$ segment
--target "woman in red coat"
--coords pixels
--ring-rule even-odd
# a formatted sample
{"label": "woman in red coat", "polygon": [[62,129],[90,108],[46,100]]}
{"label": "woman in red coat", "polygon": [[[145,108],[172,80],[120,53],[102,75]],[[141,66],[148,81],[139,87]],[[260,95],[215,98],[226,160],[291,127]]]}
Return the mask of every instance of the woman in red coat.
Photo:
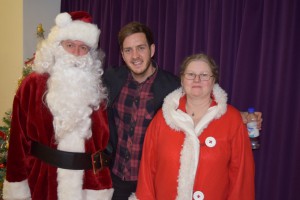
{"label": "woman in red coat", "polygon": [[165,99],[162,108],[156,115],[147,130],[139,173],[137,190],[132,199],[147,200],[187,200],[191,199],[200,200],[254,200],[254,161],[246,127],[243,122],[239,111],[227,103],[227,95],[217,83],[218,79],[218,72],[214,61],[206,55],[197,54],[189,57],[183,62],[181,70],[181,81],[182,87],[169,94]]}
{"label": "woman in red coat", "polygon": [[56,25],[52,29],[48,37],[37,51],[34,62],[34,72],[27,76],[19,88],[14,99],[11,125],[10,144],[8,152],[6,179],[4,183],[3,199],[62,200],[110,200],[113,192],[109,169],[104,164],[104,158],[100,156],[100,152],[105,149],[109,138],[107,115],[105,107],[107,97],[106,88],[102,85],[101,76],[103,71],[97,48],[100,31],[96,25],[91,24],[91,17],[86,12],[75,12],[70,14],[66,13],[59,14],[56,18]]}

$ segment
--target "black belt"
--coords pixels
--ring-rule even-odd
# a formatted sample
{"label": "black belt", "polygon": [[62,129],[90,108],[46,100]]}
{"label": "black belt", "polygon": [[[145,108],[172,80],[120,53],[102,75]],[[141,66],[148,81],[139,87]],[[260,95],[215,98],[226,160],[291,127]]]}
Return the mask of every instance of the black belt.
{"label": "black belt", "polygon": [[107,154],[102,151],[98,151],[92,154],[92,153],[69,152],[59,150],[51,148],[38,142],[32,141],[31,150],[31,154],[41,160],[51,165],[55,166],[59,168],[75,170],[86,170],[93,169],[94,173],[104,168],[104,167],[108,167],[110,162],[110,158]]}

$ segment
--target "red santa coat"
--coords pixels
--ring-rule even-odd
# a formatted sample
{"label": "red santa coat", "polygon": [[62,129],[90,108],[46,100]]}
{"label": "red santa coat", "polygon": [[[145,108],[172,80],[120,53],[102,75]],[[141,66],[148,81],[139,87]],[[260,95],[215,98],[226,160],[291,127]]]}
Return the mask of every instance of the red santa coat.
{"label": "red santa coat", "polygon": [[[47,86],[48,75],[32,73],[23,81],[15,96],[13,107],[11,130],[8,154],[6,179],[4,183],[4,198],[11,199],[26,199],[31,197],[34,200],[57,200],[57,188],[61,181],[72,183],[72,176],[66,177],[62,180],[57,180],[57,167],[48,164],[38,159],[30,154],[31,145],[31,141],[36,141],[55,149],[57,145],[55,142],[55,135],[53,125],[53,117],[46,105],[44,96]],[[77,199],[110,199],[113,191],[109,168],[105,168],[97,174],[93,174],[93,170],[84,170],[82,178],[84,183],[78,183],[76,190],[83,194]],[[92,122],[92,137],[85,141],[85,152],[91,153],[105,149],[108,142],[109,136],[107,118],[107,114],[102,105],[98,110],[93,112],[91,116]],[[69,188],[65,187],[61,192],[72,193]],[[81,171],[79,170],[66,170],[69,171]],[[74,199],[66,197],[66,199]]]}
{"label": "red santa coat", "polygon": [[147,130],[143,148],[143,153],[139,173],[138,184],[136,194],[132,199],[149,200],[186,200],[190,199],[201,200],[254,200],[254,162],[246,127],[243,123],[239,112],[231,106],[226,104],[227,98],[226,93],[216,84],[213,91],[215,102],[211,106],[208,111],[195,128],[192,119],[185,111],[185,105],[186,99],[182,95],[181,88],[175,91],[166,97],[162,108],[153,119]]}

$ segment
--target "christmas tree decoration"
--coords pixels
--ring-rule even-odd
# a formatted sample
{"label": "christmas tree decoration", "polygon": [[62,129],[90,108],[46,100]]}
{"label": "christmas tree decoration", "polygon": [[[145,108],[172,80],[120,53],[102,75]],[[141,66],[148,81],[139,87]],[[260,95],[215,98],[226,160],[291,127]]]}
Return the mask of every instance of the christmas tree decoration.
{"label": "christmas tree decoration", "polygon": [[19,78],[18,83],[18,87],[19,87],[21,83],[26,76],[32,72],[32,67],[34,60],[34,54],[33,57],[28,59],[28,60],[24,62],[24,65],[22,71],[22,76],[23,77]]}
{"label": "christmas tree decoration", "polygon": [[44,39],[44,32],[45,32],[43,28],[42,24],[38,24],[37,29],[37,33],[36,33],[38,38],[40,38]]}

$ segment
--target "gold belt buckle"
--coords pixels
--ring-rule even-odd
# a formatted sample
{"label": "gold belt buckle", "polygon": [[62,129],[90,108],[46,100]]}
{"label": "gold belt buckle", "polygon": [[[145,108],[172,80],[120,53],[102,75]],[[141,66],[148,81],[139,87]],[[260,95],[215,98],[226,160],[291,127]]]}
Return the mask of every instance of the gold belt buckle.
{"label": "gold belt buckle", "polygon": [[92,165],[94,174],[98,173],[100,171],[104,168],[102,156],[102,154],[101,150],[100,150],[96,152],[91,155],[92,159]]}

